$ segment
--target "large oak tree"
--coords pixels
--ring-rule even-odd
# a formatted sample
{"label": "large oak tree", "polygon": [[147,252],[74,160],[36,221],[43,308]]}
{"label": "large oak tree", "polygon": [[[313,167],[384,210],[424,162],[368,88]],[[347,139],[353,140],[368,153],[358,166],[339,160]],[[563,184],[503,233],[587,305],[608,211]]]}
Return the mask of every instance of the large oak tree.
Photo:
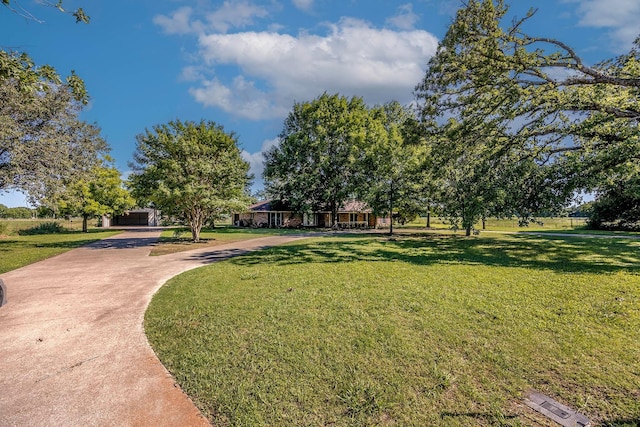
{"label": "large oak tree", "polygon": [[332,226],[337,222],[337,212],[340,206],[353,197],[357,192],[358,186],[363,184],[362,177],[357,166],[363,155],[363,147],[370,137],[368,130],[370,123],[369,111],[363,100],[357,97],[349,98],[337,94],[329,95],[325,93],[314,100],[309,102],[296,103],[284,122],[284,128],[279,137],[279,145],[274,147],[265,154],[265,168],[264,175],[266,190],[272,196],[290,205],[295,211],[303,213],[328,209],[331,213]]}
{"label": "large oak tree", "polygon": [[456,119],[465,136],[456,143],[463,144],[487,126],[493,131],[492,144],[499,143],[496,149],[480,155],[480,163],[504,158],[529,176],[513,174],[516,180],[504,200],[511,202],[513,211],[520,210],[526,215],[535,214],[542,206],[561,205],[567,202],[574,190],[593,189],[608,175],[640,159],[639,103],[640,89],[640,41],[636,41],[629,53],[592,66],[587,65],[571,47],[559,40],[527,34],[523,29],[524,24],[535,17],[535,10],[505,26],[508,7],[502,0],[470,0],[458,12],[436,54],[429,62],[425,78],[415,89],[423,122],[434,138],[447,138],[446,122],[451,118]]}

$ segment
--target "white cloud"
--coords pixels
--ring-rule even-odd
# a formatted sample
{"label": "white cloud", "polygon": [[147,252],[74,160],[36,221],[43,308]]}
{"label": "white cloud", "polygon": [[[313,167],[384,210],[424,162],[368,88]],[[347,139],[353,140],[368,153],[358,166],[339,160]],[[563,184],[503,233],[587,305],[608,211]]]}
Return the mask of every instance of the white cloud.
{"label": "white cloud", "polygon": [[153,18],[153,22],[162,28],[165,33],[170,34],[187,34],[193,32],[191,21],[192,8],[188,7],[182,7],[171,14],[170,16],[158,15]]}
{"label": "white cloud", "polygon": [[183,7],[177,10],[168,16],[162,15],[158,15],[153,18],[153,22],[162,28],[165,33],[170,34],[187,34],[191,33],[200,34],[210,31],[215,31],[224,33],[233,28],[241,28],[252,25],[255,19],[267,17],[269,13],[264,7],[253,5],[247,1],[225,1],[221,7],[212,12],[199,12],[198,15],[204,16],[204,21],[197,19],[193,19],[194,13],[192,8],[188,7]]}
{"label": "white cloud", "polygon": [[603,28],[611,28],[610,35],[616,45],[616,50],[621,51],[628,51],[634,39],[640,35],[640,1],[636,0],[583,0],[579,3],[578,12],[581,17],[579,25],[590,27]]}
{"label": "white cloud", "polygon": [[253,24],[255,18],[263,18],[269,15],[265,8],[259,6],[253,5],[246,1],[225,1],[221,8],[212,13],[208,14],[206,18],[210,28],[218,31],[225,32],[230,28],[241,28]]}
{"label": "white cloud", "polygon": [[261,180],[264,169],[264,153],[273,147],[279,145],[279,138],[267,140],[266,139],[263,143],[260,151],[254,153],[250,153],[245,150],[243,150],[241,154],[244,160],[250,164],[250,173],[254,174],[257,180]]}
{"label": "white cloud", "polygon": [[392,17],[387,19],[388,23],[397,28],[404,30],[412,30],[419,19],[419,16],[413,12],[413,5],[410,3],[403,5],[399,7],[399,13]]}
{"label": "white cloud", "polygon": [[192,96],[205,105],[215,106],[237,115],[255,120],[268,118],[283,117],[290,109],[294,101],[303,101],[313,99],[325,91],[332,93],[338,92],[346,96],[360,95],[369,103],[380,103],[395,99],[401,102],[410,102],[413,89],[423,76],[427,61],[435,53],[438,41],[433,35],[423,30],[395,31],[374,28],[362,21],[353,19],[343,19],[338,23],[330,26],[327,35],[315,35],[304,33],[295,36],[270,32],[246,32],[231,34],[217,34],[201,35],[199,39],[202,61],[211,67],[222,66],[236,66],[243,72],[227,85],[218,79],[203,80],[200,87],[191,89]]}
{"label": "white cloud", "polygon": [[196,100],[206,106],[215,107],[219,108],[228,113],[244,118],[255,120],[278,118],[286,116],[288,109],[283,106],[278,105],[268,94],[257,89],[254,82],[246,80],[244,76],[236,76],[230,86],[225,86],[216,78],[201,81],[201,86],[197,88],[192,88],[188,91]]}
{"label": "white cloud", "polygon": [[309,11],[311,10],[313,6],[314,0],[292,0],[292,2],[296,8],[297,8],[303,11]]}

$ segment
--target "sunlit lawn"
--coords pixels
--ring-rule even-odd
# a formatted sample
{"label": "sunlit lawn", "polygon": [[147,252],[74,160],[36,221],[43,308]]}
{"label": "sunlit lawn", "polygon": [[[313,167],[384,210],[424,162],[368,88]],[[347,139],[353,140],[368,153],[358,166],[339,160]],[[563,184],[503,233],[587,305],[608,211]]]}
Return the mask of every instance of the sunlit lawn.
{"label": "sunlit lawn", "polygon": [[640,414],[640,240],[561,238],[514,235],[483,235],[471,238],[432,235],[389,238],[381,236],[335,236],[310,240],[258,252],[185,273],[171,280],[153,299],[144,322],[149,339],[165,365],[214,425],[249,426],[384,425],[411,426],[452,425],[553,425],[522,404],[523,394],[530,389],[541,391],[584,413],[597,425],[639,425]]}
{"label": "sunlit lawn", "polygon": [[158,243],[152,250],[151,255],[153,256],[162,255],[210,246],[216,246],[228,243],[245,240],[276,235],[289,234],[296,234],[304,231],[293,229],[277,229],[261,228],[257,229],[249,228],[239,228],[228,226],[224,226],[211,229],[203,229],[200,235],[201,242],[194,243],[191,238],[191,231],[187,228],[175,228],[164,230]]}
{"label": "sunlit lawn", "polygon": [[[586,222],[586,218],[552,217],[540,218],[535,222],[531,222],[525,226],[521,226],[516,218],[506,219],[488,218],[485,222],[485,229],[489,231],[537,231],[564,232],[573,230],[583,232],[592,232],[585,229]],[[443,230],[451,228],[451,224],[446,218],[436,217],[432,217],[430,221],[430,227],[434,229]],[[398,228],[420,228],[426,226],[426,218],[422,217],[416,219],[410,223]],[[482,231],[483,227],[482,222],[478,222],[473,226],[478,230]]]}

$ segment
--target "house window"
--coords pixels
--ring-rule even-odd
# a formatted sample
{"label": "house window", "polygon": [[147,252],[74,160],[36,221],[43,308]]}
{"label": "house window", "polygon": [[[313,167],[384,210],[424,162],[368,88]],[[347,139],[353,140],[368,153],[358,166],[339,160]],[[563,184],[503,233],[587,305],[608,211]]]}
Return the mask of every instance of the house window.
{"label": "house window", "polygon": [[304,226],[312,226],[312,227],[317,225],[316,216],[315,214],[309,214],[305,213],[303,217],[303,222]]}
{"label": "house window", "polygon": [[350,213],[349,216],[349,221],[353,223],[358,221],[358,214],[356,213]]}
{"label": "house window", "polygon": [[282,212],[270,212],[269,211],[268,216],[269,227],[280,227],[282,226],[284,222],[283,220],[284,216]]}

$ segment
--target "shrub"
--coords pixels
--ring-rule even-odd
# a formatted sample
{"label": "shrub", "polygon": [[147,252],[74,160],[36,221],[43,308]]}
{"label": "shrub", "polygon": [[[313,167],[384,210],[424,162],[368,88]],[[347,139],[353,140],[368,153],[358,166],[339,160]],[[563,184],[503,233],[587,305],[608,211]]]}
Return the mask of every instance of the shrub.
{"label": "shrub", "polygon": [[34,227],[27,229],[19,230],[18,233],[20,235],[33,235],[48,234],[63,233],[67,231],[62,225],[56,222],[46,222],[38,225]]}

